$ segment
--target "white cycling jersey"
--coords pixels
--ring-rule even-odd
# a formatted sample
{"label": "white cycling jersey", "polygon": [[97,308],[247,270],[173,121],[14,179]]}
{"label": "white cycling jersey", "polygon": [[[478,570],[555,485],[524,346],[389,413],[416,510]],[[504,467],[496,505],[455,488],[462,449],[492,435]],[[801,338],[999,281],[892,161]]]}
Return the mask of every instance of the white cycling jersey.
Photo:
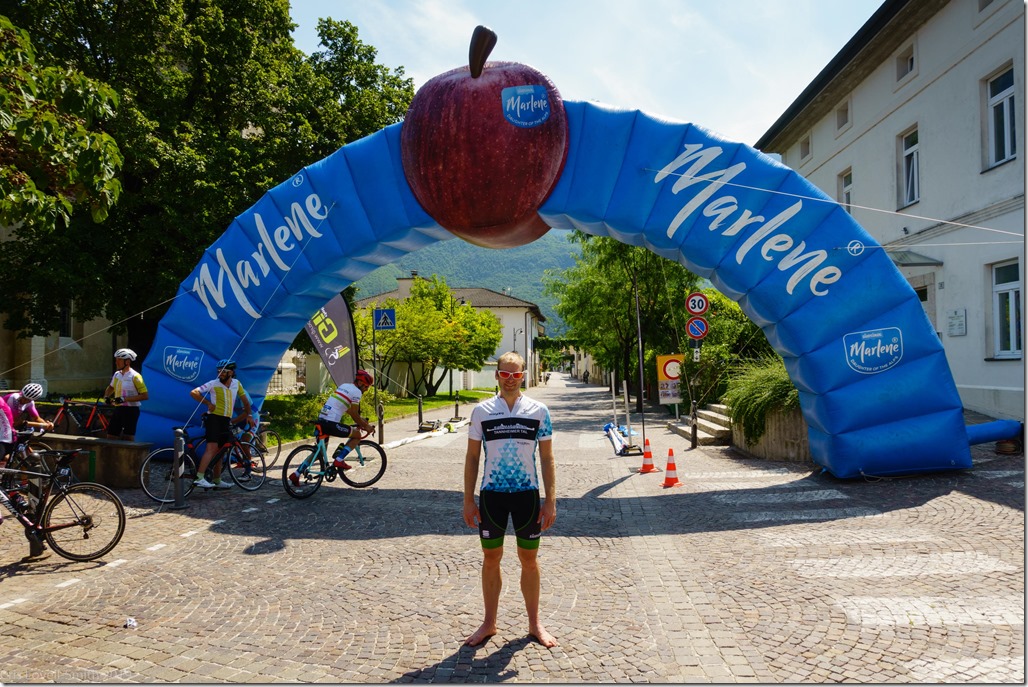
{"label": "white cycling jersey", "polygon": [[469,438],[482,441],[485,456],[481,484],[481,491],[515,492],[539,489],[539,480],[536,462],[536,447],[539,442],[553,440],[553,430],[549,412],[546,405],[523,395],[519,397],[511,410],[503,398],[497,395],[476,405],[470,416]]}

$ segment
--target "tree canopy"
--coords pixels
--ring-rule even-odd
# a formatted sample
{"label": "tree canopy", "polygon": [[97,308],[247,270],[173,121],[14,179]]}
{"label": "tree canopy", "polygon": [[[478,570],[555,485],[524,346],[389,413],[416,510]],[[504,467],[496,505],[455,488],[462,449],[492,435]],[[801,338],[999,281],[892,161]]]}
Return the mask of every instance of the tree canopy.
{"label": "tree canopy", "polygon": [[[701,279],[681,265],[657,255],[646,248],[629,246],[609,237],[597,237],[575,232],[572,237],[582,245],[582,253],[573,267],[558,273],[550,273],[545,280],[547,290],[558,298],[556,309],[568,326],[567,338],[577,347],[591,354],[599,365],[615,374],[616,380],[630,380],[630,392],[636,394],[639,378],[639,329],[642,333],[644,382],[652,387],[656,380],[656,355],[686,353],[690,345],[685,326],[690,316],[685,307],[686,296],[700,288]],[[737,304],[712,289],[706,289],[713,305],[708,315],[711,330],[704,342],[701,364],[692,363],[692,356],[686,356],[685,373],[693,383],[692,388],[707,399],[717,399],[724,387],[724,372],[728,363],[743,357],[756,357],[772,351],[762,332],[748,320]],[[639,327],[636,318],[636,289],[639,301]]]}
{"label": "tree canopy", "polygon": [[155,0],[129,3],[79,0],[12,0],[9,15],[28,30],[39,56],[110,85],[121,100],[106,129],[123,151],[122,196],[101,228],[76,216],[47,236],[27,236],[5,251],[7,266],[26,276],[19,288],[38,296],[33,306],[0,291],[0,311],[8,314],[7,327],[41,335],[54,329],[54,314],[71,301],[77,318],[105,316],[119,328],[127,327],[133,348],[145,354],[168,303],[208,246],[227,229],[232,220],[278,183],[343,146],[401,119],[413,95],[413,85],[400,68],[391,70],[376,63],[377,50],[361,41],[351,23],[323,18],[318,26],[322,49],[309,57],[293,46],[288,0]]}
{"label": "tree canopy", "polygon": [[[499,345],[502,335],[500,322],[491,312],[474,308],[472,303],[456,301],[444,279],[434,275],[431,279],[418,278],[412,282],[410,296],[404,300],[390,298],[379,304],[356,311],[354,317],[362,360],[372,360],[372,341],[378,354],[376,382],[384,386],[386,377],[392,377],[397,385],[411,392],[422,388],[427,395],[435,395],[451,370],[480,370]],[[373,310],[377,308],[394,308],[396,312],[396,330],[373,331],[372,322]],[[401,368],[405,377],[397,378]]]}
{"label": "tree canopy", "polygon": [[38,62],[27,32],[13,25],[7,17],[0,15],[0,226],[17,227],[22,241],[46,237],[68,225],[77,206],[86,207],[93,222],[103,221],[120,194],[121,184],[117,176],[122,164],[122,156],[114,139],[102,128],[114,115],[118,99],[113,89],[74,70],[45,65]]}

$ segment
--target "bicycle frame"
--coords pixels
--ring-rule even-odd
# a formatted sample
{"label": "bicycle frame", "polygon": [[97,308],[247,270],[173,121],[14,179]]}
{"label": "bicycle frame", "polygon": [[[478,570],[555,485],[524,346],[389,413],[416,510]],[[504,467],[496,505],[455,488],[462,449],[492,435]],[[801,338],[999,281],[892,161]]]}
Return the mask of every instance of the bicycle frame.
{"label": "bicycle frame", "polygon": [[72,527],[82,526],[80,522],[70,522],[45,528],[40,525],[42,515],[55,487],[60,492],[66,492],[67,488],[60,478],[72,476],[70,462],[77,451],[63,455],[58,461],[57,467],[54,473],[33,471],[21,469],[0,468],[0,475],[7,474],[21,475],[24,479],[41,478],[45,481],[36,504],[34,504],[31,511],[35,519],[30,519],[27,514],[12,506],[2,488],[0,488],[0,503],[5,506],[25,528],[39,535]]}
{"label": "bicycle frame", "polygon": [[[92,404],[71,400],[67,397],[63,397],[61,406],[57,411],[52,421],[55,427],[59,425],[63,417],[67,415],[73,420],[81,431],[92,433],[106,432],[110,422],[101,411],[101,403],[103,399],[99,398]],[[83,407],[90,406],[90,411],[84,424],[79,413],[74,411],[74,406]]]}
{"label": "bicycle frame", "polygon": [[[333,437],[320,431],[320,425],[316,425],[314,436],[317,450],[300,466],[304,469],[310,470],[317,457],[323,455],[328,466],[324,473],[312,472],[314,476],[323,475],[331,481],[337,472],[328,453],[328,440]],[[370,433],[362,432],[356,425],[354,429],[358,443],[346,456],[346,460],[355,462],[360,467],[365,466],[365,460],[360,448],[359,442],[370,436]],[[344,443],[354,437],[346,437]]]}

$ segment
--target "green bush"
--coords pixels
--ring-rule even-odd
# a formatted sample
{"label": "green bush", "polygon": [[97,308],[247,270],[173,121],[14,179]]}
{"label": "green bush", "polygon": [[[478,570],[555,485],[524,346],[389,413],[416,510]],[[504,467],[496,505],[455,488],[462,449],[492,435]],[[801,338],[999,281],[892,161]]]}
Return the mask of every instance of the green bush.
{"label": "green bush", "polygon": [[799,396],[786,371],[783,360],[777,356],[765,356],[760,359],[744,362],[731,374],[722,401],[730,407],[732,422],[741,425],[748,445],[756,444],[765,433],[767,416],[775,411],[787,411],[799,408]]}

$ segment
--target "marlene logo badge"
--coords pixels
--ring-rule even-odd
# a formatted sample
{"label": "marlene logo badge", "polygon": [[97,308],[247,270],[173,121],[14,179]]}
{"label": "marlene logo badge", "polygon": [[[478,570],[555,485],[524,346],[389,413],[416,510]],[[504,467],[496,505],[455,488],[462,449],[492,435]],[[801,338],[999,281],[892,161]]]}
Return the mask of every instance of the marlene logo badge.
{"label": "marlene logo badge", "polygon": [[864,374],[874,374],[883,372],[895,366],[901,359],[903,355],[902,334],[900,328],[890,327],[880,329],[851,333],[844,336],[844,344],[846,352],[847,364],[855,371]]}
{"label": "marlene logo badge", "polygon": [[187,382],[195,380],[199,375],[203,352],[197,349],[178,347],[165,347],[164,368],[169,375],[179,380]]}
{"label": "marlene logo badge", "polygon": [[545,86],[537,85],[506,87],[501,92],[501,98],[504,116],[510,123],[522,128],[530,128],[538,126],[545,122],[550,114],[550,107]]}

